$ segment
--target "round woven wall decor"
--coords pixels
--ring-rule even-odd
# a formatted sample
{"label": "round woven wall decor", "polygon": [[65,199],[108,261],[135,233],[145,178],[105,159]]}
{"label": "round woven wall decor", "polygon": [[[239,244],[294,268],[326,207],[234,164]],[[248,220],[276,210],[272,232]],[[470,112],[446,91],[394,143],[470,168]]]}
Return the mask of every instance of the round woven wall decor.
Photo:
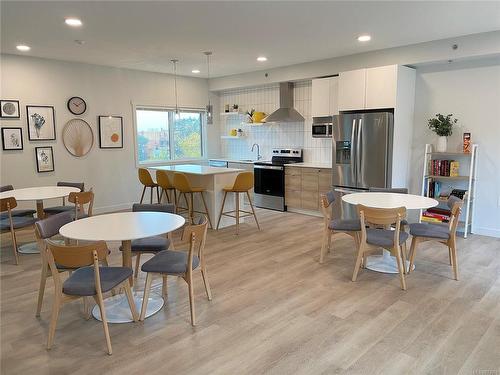
{"label": "round woven wall decor", "polygon": [[65,124],[62,135],[63,143],[68,152],[74,156],[79,157],[85,156],[92,148],[94,141],[93,131],[88,123],[81,119],[72,119]]}

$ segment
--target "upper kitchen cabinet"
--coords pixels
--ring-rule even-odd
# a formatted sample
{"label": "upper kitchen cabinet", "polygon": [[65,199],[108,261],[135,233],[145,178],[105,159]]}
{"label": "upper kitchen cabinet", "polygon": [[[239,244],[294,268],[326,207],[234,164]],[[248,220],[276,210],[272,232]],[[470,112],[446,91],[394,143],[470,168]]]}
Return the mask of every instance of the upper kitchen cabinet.
{"label": "upper kitchen cabinet", "polygon": [[312,79],[312,117],[321,117],[334,115],[338,114],[338,77],[327,77],[329,78]]}
{"label": "upper kitchen cabinet", "polygon": [[393,65],[344,72],[340,73],[339,86],[339,111],[371,109],[392,108],[396,108],[398,95],[400,96],[402,90],[411,90],[414,85],[414,70],[403,66]]}
{"label": "upper kitchen cabinet", "polygon": [[339,78],[339,86],[338,90],[339,94],[338,99],[340,111],[354,110],[365,109],[365,98],[366,76],[366,69],[359,69],[340,73]]}

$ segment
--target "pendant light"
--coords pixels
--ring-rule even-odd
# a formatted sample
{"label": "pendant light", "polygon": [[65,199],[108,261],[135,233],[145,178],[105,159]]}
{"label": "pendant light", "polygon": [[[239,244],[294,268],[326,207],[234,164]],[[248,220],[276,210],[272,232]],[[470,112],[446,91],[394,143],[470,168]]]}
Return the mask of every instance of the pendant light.
{"label": "pendant light", "polygon": [[176,118],[179,118],[180,114],[179,116],[178,96],[177,87],[177,64],[179,60],[177,59],[172,59],[171,61],[173,64],[174,79],[174,83],[175,103],[175,114]]}
{"label": "pendant light", "polygon": [[[213,107],[210,100],[210,91],[208,86],[209,82],[207,82],[207,95],[208,103],[206,106],[207,124],[213,124]],[[206,52],[203,53],[206,55],[207,63],[207,81],[209,81],[210,77],[210,58],[212,54],[211,50]]]}

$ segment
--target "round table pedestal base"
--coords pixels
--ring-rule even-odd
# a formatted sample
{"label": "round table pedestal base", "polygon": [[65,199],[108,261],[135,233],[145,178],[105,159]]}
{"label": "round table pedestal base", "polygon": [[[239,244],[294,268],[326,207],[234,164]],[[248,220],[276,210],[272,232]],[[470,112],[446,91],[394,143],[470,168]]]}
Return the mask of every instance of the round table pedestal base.
{"label": "round table pedestal base", "polygon": [[[398,274],[399,272],[396,259],[395,257],[390,255],[390,252],[384,249],[383,251],[383,255],[379,255],[369,256],[366,259],[366,268],[378,272],[385,273]],[[405,267],[407,271],[409,266],[409,261],[405,261]],[[414,264],[412,270],[415,269]]]}
{"label": "round table pedestal base", "polygon": [[31,242],[33,243],[27,243],[22,245],[18,247],[18,252],[22,254],[39,254],[39,251],[38,246],[36,242]]}
{"label": "round table pedestal base", "polygon": [[[106,312],[106,316],[108,323],[126,323],[133,322],[132,316],[127,298],[124,294],[119,294],[104,300]],[[145,318],[148,318],[158,312],[164,306],[164,301],[162,297],[156,294],[151,292],[149,298]],[[143,295],[141,291],[140,295],[134,293],[134,297],[137,313],[139,316],[142,305]],[[96,304],[92,310],[92,314],[95,319],[101,321],[101,316],[99,307]]]}

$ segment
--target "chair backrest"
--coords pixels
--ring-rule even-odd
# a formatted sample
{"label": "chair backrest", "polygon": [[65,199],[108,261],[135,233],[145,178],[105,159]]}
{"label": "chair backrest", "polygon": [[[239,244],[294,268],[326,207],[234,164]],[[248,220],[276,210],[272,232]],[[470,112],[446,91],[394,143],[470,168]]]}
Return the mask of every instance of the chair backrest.
{"label": "chair backrest", "polygon": [[85,213],[84,205],[89,204],[87,212],[88,216],[92,216],[92,212],[94,197],[93,188],[86,192],[71,192],[68,197],[68,202],[75,204],[75,220],[83,213]]}
{"label": "chair backrest", "polygon": [[371,224],[377,227],[383,226],[384,227],[388,227],[394,224],[397,225],[394,231],[394,244],[399,244],[399,237],[401,225],[401,220],[406,217],[406,207],[388,208],[374,208],[365,206],[358,204],[357,209],[360,216],[361,232],[361,237],[360,241],[362,242],[366,241],[366,226]]}
{"label": "chair backrest", "polygon": [[245,171],[247,172],[240,172],[237,176],[235,180],[233,185],[232,190],[239,192],[244,192],[248,191],[253,188],[254,184],[254,173],[249,171]]}
{"label": "chair backrest", "polygon": [[166,190],[169,189],[173,189],[174,187],[169,178],[166,172],[161,170],[157,170],[156,173],[156,181],[158,185],[162,188]]}
{"label": "chair backrest", "polygon": [[192,190],[191,186],[187,177],[184,173],[175,172],[174,174],[173,183],[174,187],[182,193],[191,192]]}
{"label": "chair backrest", "polygon": [[406,188],[384,188],[370,187],[369,190],[369,192],[386,192],[393,193],[408,194],[408,189]]}
{"label": "chair backrest", "polygon": [[141,204],[135,203],[137,204],[133,204],[132,209],[133,212],[156,212],[175,213],[175,205],[173,204]]}
{"label": "chair backrest", "polygon": [[3,185],[5,186],[0,186],[0,192],[11,191],[9,190],[14,190],[13,186],[11,185]]}
{"label": "chair backrest", "polygon": [[460,198],[451,195],[448,199],[447,204],[450,209],[451,213],[450,216],[449,227],[450,233],[454,236],[456,232],[459,220],[459,219],[464,202]]}
{"label": "chair backrest", "polygon": [[183,232],[181,239],[183,241],[189,241],[190,244],[187,262],[187,269],[191,273],[192,267],[188,266],[192,264],[193,256],[196,251],[201,263],[204,262],[204,250],[208,225],[208,220],[206,216],[202,215],[196,224],[189,224],[184,227]]}
{"label": "chair backrest", "polygon": [[72,217],[70,212],[63,212],[58,214],[49,216],[35,223],[35,234],[37,238],[44,240],[52,237],[58,234],[61,227],[68,223],[72,222]]}
{"label": "chair backrest", "polygon": [[329,190],[326,194],[321,194],[320,199],[320,206],[323,216],[326,227],[327,228],[332,217],[331,210],[331,205],[335,200],[334,192]]}
{"label": "chair backrest", "polygon": [[138,176],[139,180],[144,186],[151,187],[155,185],[153,180],[148,170],[144,168],[139,168],[138,171]]}
{"label": "chair backrest", "polygon": [[78,188],[82,193],[84,190],[84,183],[82,182],[59,182],[58,181],[57,186],[70,187]]}
{"label": "chair backrest", "polygon": [[9,214],[10,216],[10,212],[13,208],[17,207],[17,202],[15,198],[13,197],[6,197],[8,198],[4,198],[0,199],[0,212],[2,212],[9,211]]}

